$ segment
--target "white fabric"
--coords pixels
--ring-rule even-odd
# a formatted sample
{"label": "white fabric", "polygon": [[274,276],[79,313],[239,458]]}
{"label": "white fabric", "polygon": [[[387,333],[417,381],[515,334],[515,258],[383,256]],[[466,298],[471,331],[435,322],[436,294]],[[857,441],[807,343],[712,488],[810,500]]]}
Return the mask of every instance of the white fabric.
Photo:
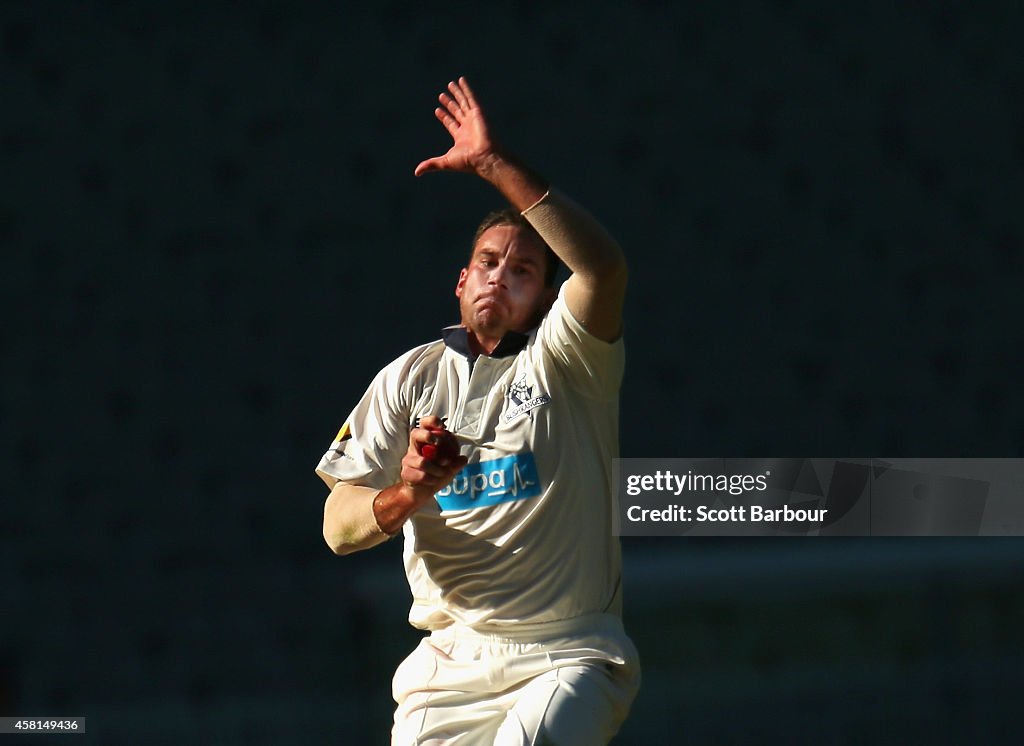
{"label": "white fabric", "polygon": [[[474,361],[441,340],[416,347],[379,372],[316,469],[330,487],[336,480],[381,490],[398,481],[409,432],[420,417],[443,416],[470,463],[404,524],[404,565],[414,600],[408,618],[414,626],[432,631],[397,669],[392,686],[397,707],[392,744],[535,746],[553,743],[569,746],[606,743],[617,731],[635,695],[640,677],[637,653],[621,626],[621,563],[619,541],[613,534],[613,460],[618,454],[618,393],[625,365],[622,339],[609,344],[589,334],[566,308],[564,285],[550,311],[517,352],[500,357],[480,356]],[[524,213],[550,245],[617,253],[603,229],[571,202],[552,192]]]}
{"label": "white fabric", "polygon": [[509,637],[480,634],[468,628],[451,627],[431,633],[400,665],[393,679],[393,695],[398,704],[392,736],[392,746],[518,746],[552,744],[563,746],[592,746],[609,742],[624,720],[640,683],[636,652],[617,618],[607,614],[547,625],[546,633],[535,627],[529,634]]}
{"label": "white fabric", "polygon": [[[522,351],[505,358],[478,357],[474,364],[439,340],[404,354],[380,372],[347,420],[348,439],[334,442],[316,469],[321,475],[381,490],[399,480],[400,461],[406,450],[409,430],[420,416],[446,416],[448,428],[457,434],[470,463],[461,478],[458,474],[447,492],[472,492],[472,469],[490,468],[504,457],[514,462],[507,474],[492,471],[485,494],[539,491],[538,495],[480,507],[444,509],[436,502],[424,506],[405,525],[405,567],[413,597],[409,621],[418,628],[437,629],[456,624],[482,629],[515,624],[557,621],[599,612],[620,613],[618,594],[621,570],[619,540],[612,534],[612,462],[618,454],[618,394],[624,363],[623,340],[607,343],[588,334],[566,309],[563,290]],[[530,458],[536,467],[537,486],[520,485],[515,476],[529,473]]]}

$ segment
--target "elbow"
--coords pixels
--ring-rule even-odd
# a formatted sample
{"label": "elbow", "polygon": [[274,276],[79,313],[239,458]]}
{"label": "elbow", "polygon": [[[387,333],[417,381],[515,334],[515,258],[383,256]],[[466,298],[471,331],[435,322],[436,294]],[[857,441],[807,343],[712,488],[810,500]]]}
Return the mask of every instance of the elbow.
{"label": "elbow", "polygon": [[343,543],[339,541],[336,536],[328,532],[326,527],[323,532],[323,537],[325,542],[332,552],[333,554],[341,556],[348,553]]}
{"label": "elbow", "polygon": [[334,487],[325,504],[322,535],[329,548],[335,555],[345,555],[371,547],[387,538],[378,525],[373,510],[373,502],[379,491],[355,486],[339,482]]}
{"label": "elbow", "polygon": [[629,274],[628,267],[625,257],[621,255],[608,272],[608,281],[618,285],[624,289],[627,283]]}
{"label": "elbow", "polygon": [[612,240],[608,251],[603,254],[595,272],[598,278],[606,282],[620,281],[624,283],[628,275],[628,266],[625,253],[616,241]]}
{"label": "elbow", "polygon": [[624,255],[620,251],[613,255],[604,257],[599,261],[593,263],[581,272],[589,279],[597,283],[606,284],[619,283],[624,284],[628,276],[628,266]]}
{"label": "elbow", "polygon": [[350,554],[356,551],[360,548],[358,544],[351,541],[345,534],[330,530],[325,526],[323,532],[323,537],[327,545],[335,555],[342,556]]}
{"label": "elbow", "polygon": [[580,273],[587,284],[602,293],[609,293],[624,294],[628,280],[628,266],[623,256],[590,268],[585,273]]}
{"label": "elbow", "polygon": [[375,522],[372,527],[356,525],[352,526],[332,526],[325,523],[323,537],[327,545],[335,555],[342,556],[368,549],[387,540],[390,536],[379,529]]}

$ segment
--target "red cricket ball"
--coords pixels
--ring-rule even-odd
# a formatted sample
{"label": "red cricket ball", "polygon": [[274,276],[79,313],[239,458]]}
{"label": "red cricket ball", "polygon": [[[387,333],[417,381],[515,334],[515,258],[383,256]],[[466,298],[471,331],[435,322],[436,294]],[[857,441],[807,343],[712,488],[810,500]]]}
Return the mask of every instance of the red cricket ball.
{"label": "red cricket ball", "polygon": [[450,461],[456,459],[460,454],[460,450],[458,442],[455,436],[444,428],[438,427],[429,427],[428,430],[439,438],[436,444],[426,444],[421,447],[421,454],[427,459],[433,461],[446,458]]}

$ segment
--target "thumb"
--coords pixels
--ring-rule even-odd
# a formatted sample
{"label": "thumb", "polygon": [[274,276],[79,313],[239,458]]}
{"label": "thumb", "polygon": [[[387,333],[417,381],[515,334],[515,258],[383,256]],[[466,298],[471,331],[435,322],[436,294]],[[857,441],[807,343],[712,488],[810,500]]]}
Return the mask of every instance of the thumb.
{"label": "thumb", "polygon": [[444,161],[443,157],[435,157],[423,161],[415,168],[414,173],[416,177],[428,172],[444,170]]}

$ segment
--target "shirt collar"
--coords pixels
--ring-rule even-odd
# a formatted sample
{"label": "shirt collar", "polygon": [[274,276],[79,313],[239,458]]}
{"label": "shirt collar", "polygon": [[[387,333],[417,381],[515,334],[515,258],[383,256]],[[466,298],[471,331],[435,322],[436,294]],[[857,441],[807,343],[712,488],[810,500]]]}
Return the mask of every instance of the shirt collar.
{"label": "shirt collar", "polygon": [[[442,337],[446,346],[471,360],[475,357],[472,353],[469,343],[467,329],[462,326],[450,326],[442,329]],[[503,337],[495,348],[488,356],[492,358],[502,358],[515,355],[525,347],[529,339],[528,335],[513,331],[508,331]]]}

